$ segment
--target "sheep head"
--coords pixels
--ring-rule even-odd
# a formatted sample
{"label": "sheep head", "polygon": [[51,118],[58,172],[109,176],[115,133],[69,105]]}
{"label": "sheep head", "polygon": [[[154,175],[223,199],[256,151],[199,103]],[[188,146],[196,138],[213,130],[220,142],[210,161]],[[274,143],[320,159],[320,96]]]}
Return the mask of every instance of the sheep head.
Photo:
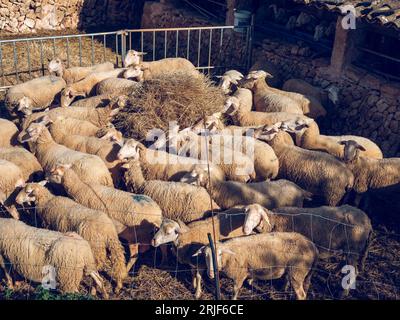
{"label": "sheep head", "polygon": [[40,122],[38,123],[31,123],[29,127],[24,131],[22,131],[18,137],[19,142],[22,143],[28,142],[30,141],[35,142],[46,128],[45,125]]}
{"label": "sheep head", "polygon": [[17,110],[23,113],[25,117],[32,114],[33,101],[31,98],[24,96],[18,102],[18,106]]}
{"label": "sheep head", "polygon": [[51,60],[50,59],[48,66],[48,70],[50,74],[50,75],[54,75],[60,77],[62,77],[65,69],[64,66],[63,62],[60,58],[56,58]]}
{"label": "sheep head", "polygon": [[339,144],[344,145],[344,162],[349,163],[350,163],[358,159],[360,150],[362,151],[366,151],[366,149],[354,140],[346,140],[344,141],[340,141]]}
{"label": "sheep head", "polygon": [[[257,231],[272,232],[272,226],[269,217],[268,218],[269,211],[265,208],[258,204],[253,204],[245,207],[245,215],[246,213],[245,221],[243,227],[243,231],[246,236],[252,233],[255,228]],[[265,226],[262,225],[265,223]]]}
{"label": "sheep head", "polygon": [[80,92],[71,87],[66,87],[61,93],[61,107],[68,107],[72,102],[75,98],[79,96],[86,97],[86,94],[82,92]]}
{"label": "sheep head", "polygon": [[240,107],[240,102],[238,98],[236,97],[231,96],[226,99],[225,102],[223,110],[223,113],[227,114],[230,116],[232,116],[238,112]]}
{"label": "sheep head", "polygon": [[208,168],[208,166],[204,164],[197,164],[192,171],[187,173],[182,177],[180,181],[184,183],[187,183],[193,185],[199,186],[206,187],[209,181],[209,172],[212,177],[213,171],[213,167]]}
{"label": "sheep head", "polygon": [[291,133],[301,133],[308,128],[313,121],[314,123],[314,119],[309,118],[311,119],[303,119],[287,120],[282,122],[280,128],[282,130]]}
{"label": "sheep head", "polygon": [[[202,255],[204,255],[206,262],[207,268],[207,272],[210,279],[214,279],[214,266],[211,247],[208,245],[202,247],[193,254],[192,257],[196,257]],[[216,255],[218,268],[219,270],[223,267],[222,262],[222,258],[224,254],[236,255],[234,254],[236,253],[229,249],[223,247],[223,244],[217,243],[219,244],[214,244],[217,249],[217,253]]]}
{"label": "sheep head", "polygon": [[70,169],[72,166],[72,164],[66,164],[58,163],[48,172],[46,177],[48,181],[49,181],[56,184],[61,184],[66,171]]}
{"label": "sheep head", "polygon": [[273,140],[279,132],[282,124],[282,122],[279,122],[273,125],[267,126],[266,126],[259,128],[254,131],[254,138],[264,141],[268,142]]}
{"label": "sheep head", "polygon": [[140,159],[140,152],[144,150],[146,150],[145,149],[144,145],[137,141],[133,139],[126,139],[123,144],[120,150],[119,151],[117,156],[119,160],[129,159],[138,160]]}
{"label": "sheep head", "polygon": [[138,66],[131,67],[124,71],[123,76],[124,78],[129,79],[135,79],[140,82],[142,82],[144,79],[144,73],[145,67],[144,69],[143,65],[136,65]]}
{"label": "sheep head", "polygon": [[168,219],[163,219],[160,228],[154,236],[151,242],[151,246],[157,247],[160,245],[172,242],[176,243],[179,236],[180,235],[187,232],[190,229],[181,221],[175,221]]}
{"label": "sheep head", "polygon": [[221,76],[217,76],[220,80],[220,81],[219,85],[225,95],[230,93],[232,84],[234,85],[238,85],[238,81],[239,81],[244,77],[243,74],[236,70],[230,70],[226,72]]}
{"label": "sheep head", "polygon": [[106,126],[99,129],[96,133],[96,137],[102,140],[113,142],[121,146],[123,145],[124,139],[122,133],[115,128],[112,124],[110,124]]}
{"label": "sheep head", "polygon": [[251,71],[242,82],[241,87],[248,89],[253,89],[256,83],[260,81],[264,81],[265,83],[265,79],[269,78],[273,78],[273,76],[269,73],[263,70],[258,70],[254,71]]}
{"label": "sheep head", "polygon": [[217,132],[223,125],[221,120],[222,116],[222,112],[218,112],[208,116],[201,120],[192,127],[192,131],[196,133],[201,133],[199,132],[203,130],[207,130],[210,132]]}
{"label": "sheep head", "polygon": [[147,54],[146,52],[141,52],[133,50],[129,50],[126,54],[124,60],[124,67],[127,68],[127,67],[139,65],[143,60],[143,56]]}
{"label": "sheep head", "polygon": [[44,181],[37,183],[29,183],[25,185],[23,189],[19,192],[15,200],[17,204],[22,205],[26,203],[30,205],[35,204],[40,193],[42,188],[44,187],[47,182],[45,179]]}

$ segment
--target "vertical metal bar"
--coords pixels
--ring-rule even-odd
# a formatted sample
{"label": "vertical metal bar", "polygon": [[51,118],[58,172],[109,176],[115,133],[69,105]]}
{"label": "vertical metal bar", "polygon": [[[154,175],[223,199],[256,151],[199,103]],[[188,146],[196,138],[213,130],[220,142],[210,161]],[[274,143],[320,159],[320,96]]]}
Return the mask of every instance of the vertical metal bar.
{"label": "vertical metal bar", "polygon": [[27,41],[26,42],[27,48],[26,46],[27,52],[27,59],[28,63],[29,77],[31,80],[32,76],[31,70],[32,70],[31,66],[30,49],[30,43],[31,42]]}
{"label": "vertical metal bar", "polygon": [[2,76],[2,85],[5,86],[5,77],[4,73],[3,58],[2,49],[2,45],[0,42],[0,68]]}
{"label": "vertical metal bar", "polygon": [[70,59],[69,44],[69,37],[67,37],[66,41],[67,61],[67,68],[71,67],[70,66]]}
{"label": "vertical metal bar", "polygon": [[144,50],[144,34],[145,33],[141,32],[141,52],[145,51]]}
{"label": "vertical metal bar", "polygon": [[250,31],[249,36],[248,46],[249,46],[248,52],[248,56],[247,69],[246,71],[250,69],[252,63],[253,45],[254,30],[255,16],[256,15],[252,14],[251,21]]}
{"label": "vertical metal bar", "polygon": [[216,247],[215,247],[210,233],[207,234],[209,242],[209,243],[212,253],[213,262],[214,270],[214,274],[216,289],[216,300],[221,300],[221,296],[220,283],[218,266],[216,250]]}
{"label": "vertical metal bar", "polygon": [[82,40],[80,36],[79,38],[79,52],[80,66],[82,66]]}
{"label": "vertical metal bar", "polygon": [[53,60],[56,56],[56,47],[55,38],[53,38]]}
{"label": "vertical metal bar", "polygon": [[131,32],[129,32],[129,48],[131,51],[132,47],[132,37],[133,33]]}
{"label": "vertical metal bar", "polygon": [[16,80],[18,84],[19,82],[19,78],[18,69],[17,64],[18,66],[18,60],[16,47],[16,43],[14,40],[13,45],[14,61],[14,66],[16,74],[15,74],[16,76]]}
{"label": "vertical metal bar", "polygon": [[177,30],[176,33],[176,57],[178,57],[178,53],[179,49],[178,50],[179,46],[179,30]]}
{"label": "vertical metal bar", "polygon": [[188,30],[187,45],[187,59],[190,60],[189,57],[190,59],[190,29]]}
{"label": "vertical metal bar", "polygon": [[203,30],[199,29],[198,47],[197,63],[197,67],[200,67],[200,59],[201,43],[201,37],[202,31]]}
{"label": "vertical metal bar", "polygon": [[40,40],[40,58],[42,70],[42,74],[44,77],[45,73],[44,63],[43,58],[44,60],[43,53],[43,42],[44,41]]}
{"label": "vertical metal bar", "polygon": [[106,35],[103,35],[103,62],[107,61],[106,60],[106,39],[107,39]]}
{"label": "vertical metal bar", "polygon": [[213,29],[210,29],[209,47],[208,58],[208,72],[210,73],[211,58],[212,50],[212,41]]}
{"label": "vertical metal bar", "polygon": [[116,44],[116,64],[118,68],[119,65],[119,59],[118,54],[119,56],[118,36],[118,32],[115,36]]}
{"label": "vertical metal bar", "polygon": [[92,34],[91,39],[91,64],[93,65],[95,61],[94,60],[94,37]]}
{"label": "vertical metal bar", "polygon": [[155,48],[156,38],[155,40],[156,34],[154,30],[153,32],[153,61],[155,61]]}
{"label": "vertical metal bar", "polygon": [[167,31],[164,31],[164,58],[168,57],[167,56]]}
{"label": "vertical metal bar", "polygon": [[121,62],[123,62],[125,58],[126,52],[126,32],[124,31],[122,32],[121,33]]}

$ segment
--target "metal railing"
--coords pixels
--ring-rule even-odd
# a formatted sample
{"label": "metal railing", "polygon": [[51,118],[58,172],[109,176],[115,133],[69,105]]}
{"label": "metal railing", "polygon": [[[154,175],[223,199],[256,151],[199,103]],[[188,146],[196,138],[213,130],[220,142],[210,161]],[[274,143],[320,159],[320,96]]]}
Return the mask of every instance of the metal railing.
{"label": "metal railing", "polygon": [[0,90],[4,90],[11,86],[48,73],[47,68],[48,60],[58,57],[64,59],[67,67],[76,66],[87,66],[107,61],[113,62],[117,67],[123,66],[123,58],[128,49],[133,49],[149,53],[144,57],[144,61],[152,61],[169,57],[183,57],[188,59],[200,70],[206,73],[221,73],[228,69],[234,68],[243,71],[247,70],[251,61],[252,37],[252,26],[241,27],[240,32],[233,26],[209,26],[207,27],[167,28],[151,29],[132,29],[109,32],[12,39],[0,40]]}

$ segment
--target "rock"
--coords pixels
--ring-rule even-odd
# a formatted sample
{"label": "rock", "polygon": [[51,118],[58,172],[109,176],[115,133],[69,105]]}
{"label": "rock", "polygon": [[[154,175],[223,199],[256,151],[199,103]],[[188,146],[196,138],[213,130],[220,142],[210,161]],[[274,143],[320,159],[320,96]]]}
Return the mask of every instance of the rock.
{"label": "rock", "polygon": [[32,19],[28,18],[26,19],[25,19],[24,23],[27,27],[31,29],[34,28],[35,24],[35,21]]}

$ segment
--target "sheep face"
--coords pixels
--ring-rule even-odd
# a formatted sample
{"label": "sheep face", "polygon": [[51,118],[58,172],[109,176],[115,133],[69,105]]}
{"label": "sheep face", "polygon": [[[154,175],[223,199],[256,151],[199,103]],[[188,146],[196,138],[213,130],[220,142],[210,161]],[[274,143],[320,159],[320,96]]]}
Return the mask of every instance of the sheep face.
{"label": "sheep face", "polygon": [[264,141],[268,142],[273,140],[275,138],[279,131],[281,127],[282,123],[280,122],[270,126],[266,126],[255,130],[254,133],[254,138]]}
{"label": "sheep face", "polygon": [[24,188],[19,192],[15,200],[17,204],[22,205],[26,203],[30,205],[35,204],[37,200],[38,195],[40,192],[40,188],[45,185],[48,181],[43,181],[39,183],[30,183],[26,184]]}
{"label": "sheep face", "polygon": [[124,67],[128,68],[127,67],[139,65],[143,60],[143,55],[147,54],[144,52],[140,52],[133,50],[129,50],[125,56],[124,61]]}
{"label": "sheep face", "polygon": [[46,126],[41,123],[33,123],[26,129],[26,133],[23,133],[25,134],[19,136],[18,138],[21,143],[32,141],[33,142],[37,141],[37,140],[45,128],[45,127]]}
{"label": "sheep face", "polygon": [[[251,234],[254,229],[266,231],[270,232],[272,230],[272,226],[270,222],[269,218],[267,214],[269,211],[258,204],[254,204],[245,207],[245,215],[246,213],[245,221],[243,227],[243,232],[247,235]],[[264,222],[266,229],[261,227]]]}
{"label": "sheep face", "polygon": [[61,59],[57,58],[52,60],[51,60],[48,65],[48,70],[50,74],[51,75],[55,75],[61,77],[62,77],[64,69],[63,63]]}
{"label": "sheep face", "polygon": [[140,158],[140,143],[136,141],[133,139],[126,139],[124,143],[119,151],[117,156],[119,160],[122,160],[130,158],[134,160],[139,160]]}
{"label": "sheep face", "polygon": [[53,183],[58,184],[62,184],[62,180],[65,174],[66,170],[70,169],[72,165],[70,164],[56,164],[46,175],[47,180]]}
{"label": "sheep face", "polygon": [[19,100],[18,104],[18,108],[17,110],[21,112],[26,116],[31,115],[32,113],[33,100],[28,97],[24,97]]}
{"label": "sheep face", "polygon": [[165,244],[171,242],[175,242],[178,238],[179,236],[182,232],[180,225],[176,222],[172,220],[166,219],[164,219],[159,229],[151,241],[152,246],[157,247],[160,245]]}
{"label": "sheep face", "polygon": [[366,151],[366,149],[355,141],[353,140],[349,140],[345,141],[340,141],[339,143],[344,146],[344,162],[349,163],[350,163],[358,159],[360,150],[362,151]]}
{"label": "sheep face", "polygon": [[309,128],[310,124],[315,121],[312,119],[298,119],[294,120],[289,120],[282,122],[279,128],[284,131],[292,133],[301,133],[308,128]]}
{"label": "sheep face", "polygon": [[[205,187],[207,185],[208,181],[208,169],[206,165],[196,165],[194,169],[183,176],[180,181],[188,184]],[[213,168],[211,166],[210,168],[210,174],[212,174],[212,172]]]}
{"label": "sheep face", "polygon": [[101,129],[96,133],[96,137],[102,140],[113,142],[121,146],[123,145],[124,139],[122,133],[114,128],[113,126],[109,127],[106,127]]}
{"label": "sheep face", "polygon": [[76,97],[80,96],[84,97],[87,96],[83,93],[81,93],[72,88],[68,87],[64,89],[61,94],[61,107],[68,107]]}
{"label": "sheep face", "polygon": [[207,130],[212,133],[218,131],[218,128],[221,122],[222,112],[218,112],[208,116],[207,116],[192,127],[192,131],[196,133],[198,133],[202,130]]}
{"label": "sheep face", "polygon": [[134,66],[136,67],[131,67],[128,69],[123,73],[123,77],[127,79],[136,79],[139,81],[143,81],[144,70],[143,69],[141,66]]}

